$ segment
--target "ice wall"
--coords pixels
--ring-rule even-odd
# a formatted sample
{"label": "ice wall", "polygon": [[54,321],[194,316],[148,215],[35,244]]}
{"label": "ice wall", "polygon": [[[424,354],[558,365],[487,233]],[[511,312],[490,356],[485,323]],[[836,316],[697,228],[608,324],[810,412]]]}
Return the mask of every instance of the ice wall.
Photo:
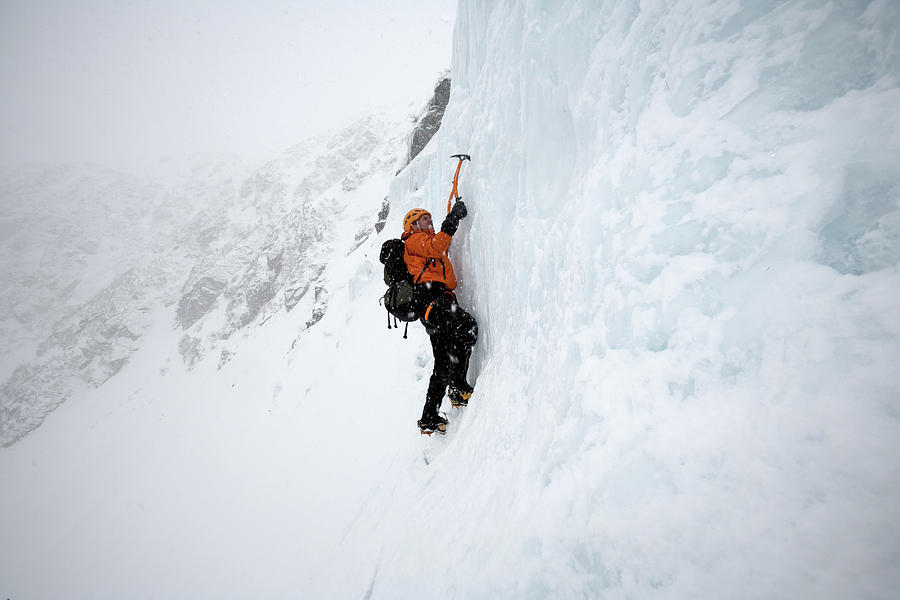
{"label": "ice wall", "polygon": [[422,164],[393,187],[399,212],[419,203],[438,211],[449,190],[449,154],[470,152],[461,188],[471,212],[453,243],[463,305],[473,308],[483,331],[473,366],[479,381],[472,403],[430,465],[430,475],[412,475],[401,492],[416,498],[415,506],[387,507],[367,534],[380,539],[370,597],[393,597],[430,590],[444,597],[767,597],[889,597],[899,586],[900,543],[887,532],[899,516],[900,480],[900,314],[894,305],[900,288],[900,44],[900,5],[894,2],[649,2],[531,1],[498,3],[460,0],[456,27],[451,98],[427,173]]}

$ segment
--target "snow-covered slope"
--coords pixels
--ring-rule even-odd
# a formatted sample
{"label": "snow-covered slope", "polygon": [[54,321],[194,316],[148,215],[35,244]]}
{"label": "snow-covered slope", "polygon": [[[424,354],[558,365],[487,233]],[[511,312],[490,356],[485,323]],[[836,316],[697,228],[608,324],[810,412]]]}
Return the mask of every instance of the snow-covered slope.
{"label": "snow-covered slope", "polygon": [[[306,141],[256,170],[232,197],[194,216],[182,243],[201,250],[154,261],[158,281],[130,273],[73,313],[72,322],[85,321],[89,330],[124,320],[138,325],[116,373],[93,386],[74,386],[45,362],[54,356],[83,349],[82,329],[47,347],[34,372],[48,398],[70,398],[47,407],[25,389],[3,427],[33,427],[55,407],[42,425],[1,452],[0,475],[6,492],[0,508],[5,540],[0,546],[0,582],[8,595],[97,597],[184,596],[289,596],[321,580],[323,565],[312,556],[335,556],[341,532],[383,473],[391,456],[346,445],[351,435],[371,426],[386,448],[398,440],[411,441],[408,416],[418,402],[415,381],[428,375],[423,332],[416,343],[405,343],[399,335],[385,338],[385,313],[376,302],[382,283],[375,234],[391,205],[385,201],[390,181],[408,153],[409,117],[404,115],[363,119],[330,138]],[[215,296],[199,303],[196,283],[206,279]],[[373,349],[389,340],[383,362],[373,359]],[[62,363],[63,376],[74,370],[76,382],[85,374]],[[253,295],[245,291],[268,287],[276,293]],[[170,285],[180,271],[181,286]]]}
{"label": "snow-covered slope", "polygon": [[[222,211],[210,260],[201,261],[172,305],[151,311],[144,339],[115,378],[58,408],[38,430],[0,452],[1,593],[11,597],[293,597],[890,598],[900,586],[900,546],[892,530],[900,514],[900,378],[900,316],[893,304],[900,287],[900,113],[900,10],[893,2],[525,2],[513,4],[459,1],[451,97],[438,136],[396,177],[374,178],[372,190],[317,185],[317,172],[333,172],[335,155],[288,183],[282,169],[249,181],[240,210]],[[457,151],[471,153],[460,187],[470,213],[452,243],[461,301],[479,320],[482,332],[470,372],[478,387],[467,410],[454,413],[445,438],[418,438],[415,428],[431,366],[429,343],[417,324],[406,339],[386,328],[378,250],[408,208],[424,205],[440,220]],[[299,250],[329,219],[290,221],[291,189],[316,189],[311,202],[346,226],[329,228],[331,245],[309,259]],[[290,292],[255,309],[247,289],[299,289],[308,283],[328,305],[309,328],[316,301],[309,293],[290,311]],[[362,222],[372,223],[385,194],[391,199],[387,225],[378,235],[356,236]],[[246,235],[261,238],[232,260]],[[187,313],[212,293],[211,309]],[[197,356],[184,352],[190,339],[197,339]]]}

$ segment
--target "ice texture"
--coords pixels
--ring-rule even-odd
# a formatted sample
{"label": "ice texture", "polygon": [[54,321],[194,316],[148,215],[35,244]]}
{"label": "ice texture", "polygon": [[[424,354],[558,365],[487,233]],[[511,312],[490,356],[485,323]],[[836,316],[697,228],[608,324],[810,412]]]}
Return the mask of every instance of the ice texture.
{"label": "ice texture", "polygon": [[[300,145],[242,179],[233,202],[198,215],[185,243],[196,254],[173,289],[152,284],[155,270],[134,272],[126,281],[168,299],[145,314],[107,294],[127,320],[87,319],[95,376],[119,373],[60,406],[40,427],[0,453],[0,531],[0,577],[8,597],[600,598],[619,599],[747,598],[892,599],[900,588],[900,375],[900,214],[898,208],[900,165],[900,4],[893,1],[458,1],[450,99],[439,131],[395,178],[396,163],[370,164],[379,148],[399,159],[407,155],[407,130],[377,141],[366,126],[328,146]],[[480,336],[469,373],[476,389],[465,410],[451,411],[447,437],[422,438],[416,428],[433,363],[428,335],[414,322],[407,338],[386,326],[379,249],[411,207],[426,207],[440,224],[459,152],[469,153],[458,189],[469,209],[451,244],[459,300],[479,321]],[[53,371],[28,368],[19,376],[39,380]]]}
{"label": "ice texture", "polygon": [[[392,495],[414,496],[425,511],[389,508],[357,535],[379,540],[380,556],[372,598],[432,593],[444,597],[760,598],[841,597],[888,598],[898,587],[900,546],[887,532],[900,514],[900,376],[900,315],[894,306],[900,290],[900,110],[899,4],[891,2],[525,2],[503,5],[461,0],[455,35],[452,94],[430,170],[394,183],[394,202],[407,194],[409,208],[445,187],[452,153],[472,154],[460,189],[470,211],[454,241],[462,304],[473,309],[483,332],[474,360],[478,389],[450,447],[429,461],[437,477],[413,480]],[[447,535],[421,536],[436,514],[454,516]],[[404,569],[411,556],[439,556],[443,568]]]}

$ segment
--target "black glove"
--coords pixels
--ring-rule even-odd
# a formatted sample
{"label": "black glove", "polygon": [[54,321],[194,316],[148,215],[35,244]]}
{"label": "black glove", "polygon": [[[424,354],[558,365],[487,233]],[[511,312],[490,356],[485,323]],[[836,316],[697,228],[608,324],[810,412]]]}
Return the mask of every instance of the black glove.
{"label": "black glove", "polygon": [[467,210],[465,205],[461,200],[457,200],[443,222],[441,227],[441,231],[451,236],[455,234],[459,225],[460,220],[467,216]]}

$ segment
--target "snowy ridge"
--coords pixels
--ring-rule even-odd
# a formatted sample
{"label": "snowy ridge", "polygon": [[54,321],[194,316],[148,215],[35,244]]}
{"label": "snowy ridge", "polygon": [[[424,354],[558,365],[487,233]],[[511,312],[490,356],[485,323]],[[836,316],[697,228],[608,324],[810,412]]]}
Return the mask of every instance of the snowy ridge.
{"label": "snowy ridge", "polygon": [[[373,234],[383,191],[403,149],[403,130],[401,122],[382,116],[371,116],[351,126],[330,139],[300,145],[259,169],[241,188],[239,206],[230,214],[223,214],[209,235],[211,246],[219,250],[193,268],[179,305],[178,320],[187,332],[181,342],[185,359],[191,364],[254,321],[282,308],[290,311],[319,283],[327,262],[334,252],[347,254]],[[304,309],[313,312],[324,310],[324,290]],[[234,350],[223,348],[230,355]]]}
{"label": "snowy ridge", "polygon": [[[41,324],[45,318],[50,326],[30,331],[16,324],[16,333],[33,346],[30,352],[18,350],[18,363],[3,383],[0,410],[0,444],[9,445],[39,425],[46,416],[85,384],[100,386],[123,369],[153,322],[153,313],[177,304],[176,321],[185,331],[177,344],[182,358],[189,367],[213,350],[222,366],[237,350],[226,343],[231,335],[269,317],[282,308],[292,310],[312,287],[317,291],[305,305],[309,327],[320,319],[327,305],[327,290],[317,283],[332,252],[340,248],[345,254],[372,234],[381,193],[404,151],[402,119],[373,114],[329,138],[306,141],[256,170],[239,186],[241,169],[224,170],[215,163],[194,166],[178,176],[168,172],[165,184],[142,184],[131,176],[108,172],[100,179],[87,168],[25,177],[11,173],[5,193],[21,207],[8,217],[10,230],[38,231],[46,238],[19,242],[19,248],[50,246],[39,260],[51,283],[45,298],[21,291],[35,276],[27,253],[16,253],[14,239],[6,262],[13,282],[25,282],[7,293],[18,302],[31,301],[37,308],[20,309],[19,322]],[[41,201],[55,207],[60,224],[42,222]],[[90,299],[73,302],[73,289]],[[56,177],[57,185],[47,185],[46,177]],[[85,262],[85,252],[98,255]],[[110,282],[98,289],[96,280]],[[155,169],[172,170],[165,163]]]}

